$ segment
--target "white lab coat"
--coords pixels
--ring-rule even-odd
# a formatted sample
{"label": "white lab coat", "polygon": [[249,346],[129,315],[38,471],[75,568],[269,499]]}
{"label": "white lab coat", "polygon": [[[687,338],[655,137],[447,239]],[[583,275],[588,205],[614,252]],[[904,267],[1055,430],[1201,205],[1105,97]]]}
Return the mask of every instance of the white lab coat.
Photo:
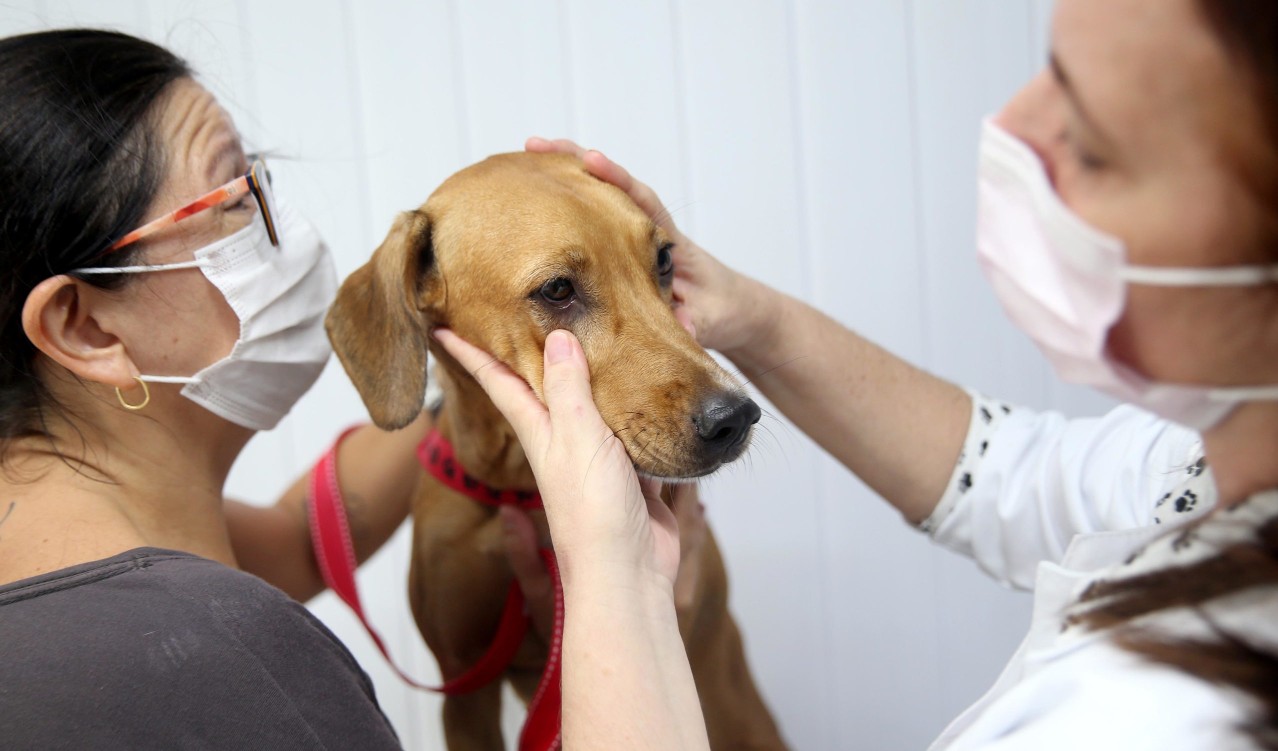
{"label": "white lab coat", "polygon": [[[940,544],[973,558],[981,568],[1005,585],[1034,590],[1035,601],[1028,635],[990,691],[949,726],[930,748],[951,751],[1076,751],[1252,748],[1235,729],[1252,709],[1248,699],[1224,691],[1179,671],[1148,662],[1112,644],[1107,634],[1073,628],[1063,631],[1063,613],[1087,584],[1098,578],[1121,576],[1124,563],[1150,544],[1134,567],[1176,565],[1169,534],[1213,508],[1217,492],[1203,463],[1200,436],[1132,407],[1120,407],[1101,419],[1071,420],[1055,414],[1015,409],[974,394],[973,424],[949,489],[924,527]],[[1272,604],[1253,599],[1237,604],[1238,622],[1261,626],[1278,646],[1278,616]],[[1178,634],[1193,633],[1199,621],[1178,613],[1162,620]],[[1278,513],[1278,493],[1256,505],[1255,514]],[[1264,617],[1251,611],[1268,608]]]}

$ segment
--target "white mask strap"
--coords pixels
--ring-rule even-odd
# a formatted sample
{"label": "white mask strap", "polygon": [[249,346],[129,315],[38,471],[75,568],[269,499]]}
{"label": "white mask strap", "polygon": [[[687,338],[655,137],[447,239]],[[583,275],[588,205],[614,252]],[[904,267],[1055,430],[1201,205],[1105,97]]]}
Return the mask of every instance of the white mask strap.
{"label": "white mask strap", "polygon": [[1242,266],[1207,268],[1182,268],[1135,266],[1126,266],[1121,269],[1120,276],[1124,281],[1146,285],[1176,287],[1211,286],[1256,286],[1271,282],[1278,282],[1278,264],[1267,266]]}
{"label": "white mask strap", "polygon": [[144,381],[151,383],[159,383],[188,384],[197,383],[197,379],[193,377],[173,376],[162,376],[142,375],[138,377]]}
{"label": "white mask strap", "polygon": [[104,274],[127,273],[139,273],[205,267],[209,263],[204,260],[193,260],[195,261],[182,262],[169,264],[116,267],[98,267],[77,269],[70,273],[79,274]]}
{"label": "white mask strap", "polygon": [[1260,401],[1278,401],[1278,384],[1269,386],[1245,387],[1227,387],[1211,388],[1208,392],[1208,398],[1213,401],[1234,403]]}

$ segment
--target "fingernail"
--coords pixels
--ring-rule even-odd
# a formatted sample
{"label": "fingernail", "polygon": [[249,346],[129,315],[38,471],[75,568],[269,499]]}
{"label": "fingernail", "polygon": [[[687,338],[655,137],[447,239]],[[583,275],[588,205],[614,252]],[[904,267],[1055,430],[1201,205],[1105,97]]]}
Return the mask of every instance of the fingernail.
{"label": "fingernail", "polygon": [[560,330],[555,330],[546,338],[546,359],[549,364],[556,364],[567,360],[571,357],[572,351],[572,346],[567,332]]}

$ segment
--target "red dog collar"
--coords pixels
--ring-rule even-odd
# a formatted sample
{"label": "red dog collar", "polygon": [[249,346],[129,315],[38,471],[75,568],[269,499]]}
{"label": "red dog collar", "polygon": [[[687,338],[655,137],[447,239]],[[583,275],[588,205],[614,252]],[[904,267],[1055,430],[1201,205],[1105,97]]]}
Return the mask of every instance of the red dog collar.
{"label": "red dog collar", "polygon": [[426,470],[446,486],[482,504],[492,506],[515,506],[525,510],[542,508],[541,497],[537,491],[497,489],[483,483],[467,473],[456,459],[453,446],[438,429],[433,428],[418,447],[417,452],[419,461]]}

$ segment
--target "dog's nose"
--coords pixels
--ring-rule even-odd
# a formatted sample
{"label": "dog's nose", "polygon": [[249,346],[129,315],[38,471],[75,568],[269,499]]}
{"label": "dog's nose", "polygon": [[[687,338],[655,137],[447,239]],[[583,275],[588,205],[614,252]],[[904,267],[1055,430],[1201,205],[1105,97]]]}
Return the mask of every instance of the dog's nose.
{"label": "dog's nose", "polygon": [[762,412],[753,400],[741,394],[724,392],[711,397],[702,404],[700,412],[692,418],[698,434],[707,449],[716,453],[726,453],[740,446],[749,433],[751,426],[759,421]]}

